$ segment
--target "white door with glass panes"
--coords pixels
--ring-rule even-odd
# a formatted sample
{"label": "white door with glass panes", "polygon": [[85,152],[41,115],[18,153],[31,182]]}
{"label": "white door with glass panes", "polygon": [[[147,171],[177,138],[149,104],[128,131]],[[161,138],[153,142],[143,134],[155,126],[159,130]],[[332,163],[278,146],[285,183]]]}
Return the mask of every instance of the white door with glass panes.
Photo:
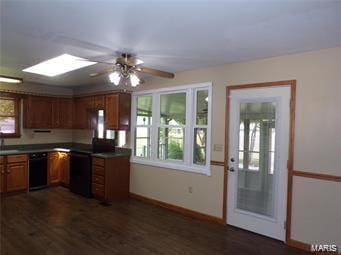
{"label": "white door with glass panes", "polygon": [[231,90],[230,96],[229,123],[229,139],[228,178],[227,223],[254,232],[280,240],[285,240],[285,226],[287,183],[287,166],[289,141],[290,103],[290,87],[284,86],[282,87],[267,87],[247,89],[239,89]]}

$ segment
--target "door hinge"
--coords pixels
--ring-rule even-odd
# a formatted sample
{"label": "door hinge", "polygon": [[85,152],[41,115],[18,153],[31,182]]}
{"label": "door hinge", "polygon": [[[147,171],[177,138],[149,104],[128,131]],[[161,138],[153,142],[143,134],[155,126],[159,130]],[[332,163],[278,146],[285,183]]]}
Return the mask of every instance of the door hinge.
{"label": "door hinge", "polygon": [[284,221],[284,228],[286,231],[286,221]]}

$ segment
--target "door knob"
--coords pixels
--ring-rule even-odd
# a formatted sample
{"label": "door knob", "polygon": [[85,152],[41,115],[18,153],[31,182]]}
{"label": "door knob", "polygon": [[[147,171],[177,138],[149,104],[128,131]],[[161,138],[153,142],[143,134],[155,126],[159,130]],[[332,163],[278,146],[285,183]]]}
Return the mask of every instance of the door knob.
{"label": "door knob", "polygon": [[234,172],[236,170],[232,167],[230,167],[229,170],[230,172]]}
{"label": "door knob", "polygon": [[231,162],[235,162],[235,158],[234,160],[233,156],[230,160]]}

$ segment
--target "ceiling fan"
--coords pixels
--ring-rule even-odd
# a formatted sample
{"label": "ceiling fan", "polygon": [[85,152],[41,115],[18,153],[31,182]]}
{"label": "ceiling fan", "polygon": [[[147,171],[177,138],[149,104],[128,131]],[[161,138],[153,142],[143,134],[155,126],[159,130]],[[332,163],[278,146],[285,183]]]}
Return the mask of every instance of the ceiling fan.
{"label": "ceiling fan", "polygon": [[143,66],[143,61],[134,57],[130,54],[126,53],[122,53],[120,57],[116,58],[116,60],[112,63],[96,61],[98,63],[106,64],[113,66],[109,68],[95,73],[90,74],[90,77],[96,77],[107,74],[110,80],[113,84],[117,86],[123,81],[126,86],[130,82],[131,86],[134,87],[144,82],[138,75],[140,73],[144,73],[166,78],[174,78],[174,73],[167,72]]}

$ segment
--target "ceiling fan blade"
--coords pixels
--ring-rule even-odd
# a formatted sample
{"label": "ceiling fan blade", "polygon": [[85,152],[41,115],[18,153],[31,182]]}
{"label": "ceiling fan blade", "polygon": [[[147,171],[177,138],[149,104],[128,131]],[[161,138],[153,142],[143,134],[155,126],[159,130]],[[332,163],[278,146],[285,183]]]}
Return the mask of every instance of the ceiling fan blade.
{"label": "ceiling fan blade", "polygon": [[149,74],[166,78],[174,78],[174,73],[167,72],[151,68],[145,67],[140,67],[135,70],[140,72]]}
{"label": "ceiling fan blade", "polygon": [[83,61],[90,62],[88,61],[92,62],[96,62],[98,65],[98,63],[101,64],[110,65],[114,65],[114,63],[105,62],[101,61],[98,61],[94,59],[89,58],[91,59],[77,59],[77,61]]}
{"label": "ceiling fan blade", "polygon": [[111,69],[108,69],[94,73],[93,73],[88,76],[92,77],[96,77],[107,74],[112,73],[114,70],[114,68],[109,68]]}

